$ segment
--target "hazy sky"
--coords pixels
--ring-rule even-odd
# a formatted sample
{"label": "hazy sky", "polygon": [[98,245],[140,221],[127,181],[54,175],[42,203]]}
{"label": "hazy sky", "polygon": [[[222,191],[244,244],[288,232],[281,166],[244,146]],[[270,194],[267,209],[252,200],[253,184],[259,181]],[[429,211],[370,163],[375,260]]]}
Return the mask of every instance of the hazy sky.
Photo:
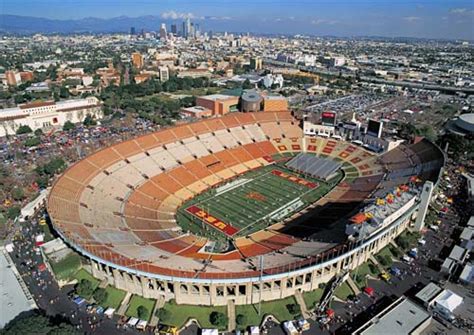
{"label": "hazy sky", "polygon": [[0,13],[60,19],[74,19],[88,17],[97,17],[108,18],[125,15],[130,16],[157,15],[167,19],[180,20],[188,15],[196,20],[205,20],[204,27],[216,30],[241,31],[276,33],[308,33],[322,35],[342,35],[347,36],[360,35],[399,36],[455,38],[474,39],[474,0],[307,0],[121,0],[0,0]]}

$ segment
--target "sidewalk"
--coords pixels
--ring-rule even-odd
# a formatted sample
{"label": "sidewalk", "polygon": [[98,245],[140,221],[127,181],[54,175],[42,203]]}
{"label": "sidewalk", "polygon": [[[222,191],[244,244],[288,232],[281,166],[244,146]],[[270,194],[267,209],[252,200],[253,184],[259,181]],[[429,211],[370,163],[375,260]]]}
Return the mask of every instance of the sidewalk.
{"label": "sidewalk", "polygon": [[160,295],[155,304],[155,306],[153,310],[150,322],[150,326],[155,326],[158,324],[159,320],[158,316],[156,315],[158,310],[162,308],[163,307],[165,303],[165,299],[164,296]]}
{"label": "sidewalk", "polygon": [[132,293],[128,292],[127,293],[120,306],[117,312],[117,314],[121,315],[125,315],[125,313],[128,307],[130,299],[131,299],[132,295]]}
{"label": "sidewalk", "polygon": [[308,310],[302,294],[298,289],[295,293],[295,297],[296,301],[300,307],[302,314],[303,318],[306,319],[310,318],[311,314]]}
{"label": "sidewalk", "polygon": [[346,281],[349,286],[356,296],[362,292],[360,290],[351,277],[349,276]]}
{"label": "sidewalk", "polygon": [[236,321],[235,308],[235,304],[233,300],[228,300],[227,308],[228,322],[228,331],[231,332],[235,330],[236,328]]}

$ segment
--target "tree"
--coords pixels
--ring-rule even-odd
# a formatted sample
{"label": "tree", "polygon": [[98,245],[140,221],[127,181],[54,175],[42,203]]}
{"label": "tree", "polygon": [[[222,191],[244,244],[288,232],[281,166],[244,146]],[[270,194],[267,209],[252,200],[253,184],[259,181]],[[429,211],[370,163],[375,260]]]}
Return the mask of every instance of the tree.
{"label": "tree", "polygon": [[42,129],[36,129],[34,132],[35,136],[40,137],[42,134],[43,136],[43,133]]}
{"label": "tree", "polygon": [[18,135],[30,133],[32,132],[32,129],[27,125],[22,125],[17,129],[16,134]]}
{"label": "tree", "polygon": [[12,194],[12,198],[17,201],[23,200],[25,196],[22,188],[18,186],[13,189],[11,193]]}
{"label": "tree", "polygon": [[7,212],[7,217],[12,220],[19,216],[21,212],[21,208],[16,206],[14,207],[10,207]]}
{"label": "tree", "polygon": [[67,87],[62,86],[61,88],[60,86],[60,90],[59,94],[60,98],[65,98],[65,99],[69,98],[70,94],[70,93]]}
{"label": "tree", "polygon": [[251,84],[251,83],[249,79],[247,79],[243,82],[242,87],[244,89],[251,89],[255,87]]}
{"label": "tree", "polygon": [[369,262],[368,265],[369,268],[371,273],[377,273],[378,269],[377,268],[373,263]]}
{"label": "tree", "polygon": [[396,243],[397,241],[397,243],[401,248],[405,250],[406,249],[410,246],[409,245],[408,241],[405,237],[401,235],[401,236],[398,237]]}
{"label": "tree", "polygon": [[100,305],[102,305],[107,299],[108,295],[107,291],[103,288],[98,288],[94,291],[93,296],[94,300]]}
{"label": "tree", "polygon": [[222,313],[217,311],[213,311],[210,315],[209,321],[210,319],[211,324],[220,328],[224,327],[226,325],[227,321],[227,317]]}
{"label": "tree", "polygon": [[24,144],[26,145],[24,146],[31,147],[36,146],[40,144],[41,142],[40,138],[36,137],[31,137],[26,140]]}
{"label": "tree", "polygon": [[66,121],[63,126],[63,131],[67,131],[75,129],[75,124],[70,121]]}
{"label": "tree", "polygon": [[137,314],[138,318],[144,320],[148,319],[149,313],[148,309],[145,306],[141,305],[137,307]]}
{"label": "tree", "polygon": [[79,334],[75,328],[67,319],[59,317],[50,317],[45,315],[38,311],[34,311],[26,313],[22,313],[9,322],[0,333],[3,334],[9,334],[13,335],[20,334],[54,334],[58,335],[75,334]]}
{"label": "tree", "polygon": [[294,315],[298,313],[298,306],[297,308],[296,304],[290,304],[286,305],[287,309],[290,313],[290,314]]}
{"label": "tree", "polygon": [[238,314],[236,317],[236,323],[240,326],[244,326],[245,324],[246,326],[247,320],[246,316],[242,314]]}
{"label": "tree", "polygon": [[86,279],[83,279],[77,284],[76,289],[76,293],[80,296],[85,297],[89,297],[92,295],[93,291],[92,282]]}
{"label": "tree", "polygon": [[47,188],[49,182],[49,178],[46,176],[38,176],[35,180],[35,181],[40,189],[44,189]]}
{"label": "tree", "polygon": [[159,317],[160,321],[165,322],[169,321],[169,320],[171,317],[172,316],[170,311],[166,309],[163,308],[159,310],[157,316]]}
{"label": "tree", "polygon": [[51,161],[44,165],[40,166],[38,166],[35,170],[38,175],[42,176],[46,175],[51,177],[58,173],[62,172],[66,167],[66,163],[65,162],[62,158],[58,157],[51,160]]}
{"label": "tree", "polygon": [[92,116],[89,113],[85,118],[83,122],[84,126],[93,126],[97,124],[96,120],[94,120]]}

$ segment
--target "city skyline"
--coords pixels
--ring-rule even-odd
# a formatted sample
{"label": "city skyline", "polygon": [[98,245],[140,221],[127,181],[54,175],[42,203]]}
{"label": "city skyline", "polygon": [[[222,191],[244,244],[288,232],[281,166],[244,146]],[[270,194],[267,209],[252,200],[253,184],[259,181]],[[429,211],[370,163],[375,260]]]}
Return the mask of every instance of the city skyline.
{"label": "city skyline", "polygon": [[180,1],[165,1],[158,4],[148,0],[134,1],[126,0],[112,1],[108,0],[92,1],[82,1],[80,7],[73,1],[48,0],[39,3],[29,0],[18,1],[6,0],[2,6],[2,14],[37,17],[55,20],[75,20],[87,18],[95,18],[108,19],[126,16],[132,18],[151,15],[161,20],[155,24],[158,31],[160,22],[182,21],[188,17],[197,22],[205,22],[205,30],[279,34],[277,33],[346,36],[371,36],[461,39],[474,40],[474,8],[471,2],[462,0],[452,1],[419,1],[412,3],[405,1],[389,2],[385,0],[361,1],[350,2],[341,0],[333,1],[311,1],[304,0],[290,1],[284,0],[232,1],[221,1],[209,0],[194,2],[184,0]]}

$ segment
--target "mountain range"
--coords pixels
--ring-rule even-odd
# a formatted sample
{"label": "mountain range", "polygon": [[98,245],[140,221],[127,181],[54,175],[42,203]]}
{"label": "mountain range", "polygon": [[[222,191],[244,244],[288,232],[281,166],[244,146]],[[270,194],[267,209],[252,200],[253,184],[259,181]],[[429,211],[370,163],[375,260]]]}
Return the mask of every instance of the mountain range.
{"label": "mountain range", "polygon": [[62,34],[79,33],[102,33],[125,32],[129,32],[131,27],[135,27],[137,32],[143,29],[146,31],[158,31],[161,23],[171,23],[172,21],[164,19],[158,16],[148,15],[149,16],[131,17],[123,16],[105,19],[92,17],[72,20],[62,20],[23,16],[3,14],[0,17],[0,33],[28,34],[41,33],[45,33],[49,34],[56,33]]}

